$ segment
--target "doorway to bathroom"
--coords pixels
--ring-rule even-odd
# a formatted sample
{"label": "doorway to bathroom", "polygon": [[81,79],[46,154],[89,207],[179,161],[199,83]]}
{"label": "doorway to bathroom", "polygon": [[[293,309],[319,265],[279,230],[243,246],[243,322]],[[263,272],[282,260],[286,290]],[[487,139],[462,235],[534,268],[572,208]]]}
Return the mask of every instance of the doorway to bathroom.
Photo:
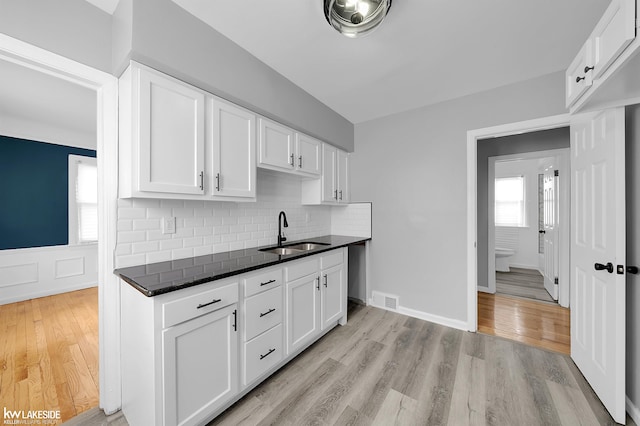
{"label": "doorway to bathroom", "polygon": [[569,229],[564,225],[569,223],[570,186],[569,157],[570,134],[567,125],[551,129],[510,134],[506,136],[477,139],[477,172],[477,323],[478,331],[503,337],[566,354],[570,352],[569,295]]}
{"label": "doorway to bathroom", "polygon": [[564,224],[568,223],[569,203],[569,167],[568,148],[488,157],[488,237],[487,241],[488,261],[488,292],[550,303],[562,302],[562,306],[568,307],[568,281],[569,231]]}

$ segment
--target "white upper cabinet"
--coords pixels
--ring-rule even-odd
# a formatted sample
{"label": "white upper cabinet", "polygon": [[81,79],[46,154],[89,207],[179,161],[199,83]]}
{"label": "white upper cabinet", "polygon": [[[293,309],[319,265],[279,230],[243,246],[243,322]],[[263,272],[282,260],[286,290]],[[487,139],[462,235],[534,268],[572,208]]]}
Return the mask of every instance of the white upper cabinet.
{"label": "white upper cabinet", "polygon": [[337,148],[327,144],[323,144],[322,151],[323,164],[321,184],[322,188],[322,202],[327,202],[332,203],[337,202],[337,193],[338,189],[337,179],[338,175],[337,170]]}
{"label": "white upper cabinet", "polygon": [[625,104],[625,99],[637,99],[640,95],[640,85],[636,76],[640,70],[640,60],[637,55],[640,45],[636,37],[636,4],[637,0],[612,0],[610,4],[566,72],[566,105],[574,113],[588,106],[591,109]]}
{"label": "white upper cabinet", "polygon": [[212,172],[207,180],[213,199],[229,199],[237,201],[256,201],[256,115],[249,111],[211,96],[207,98],[208,116],[208,141],[207,146],[212,146],[207,158],[208,164],[207,169]]}
{"label": "white upper cabinet", "polygon": [[264,118],[259,118],[259,152],[258,167],[318,178],[321,174],[321,149],[322,143],[315,139],[280,124]]}
{"label": "white upper cabinet", "polygon": [[296,133],[296,156],[297,160],[296,165],[296,169],[299,173],[311,176],[319,177],[321,174],[322,160],[321,151],[322,143],[315,139],[300,133]]}
{"label": "white upper cabinet", "polygon": [[133,63],[120,80],[120,141],[121,197],[145,196],[145,192],[158,193],[204,195],[205,109],[205,95],[202,91],[147,67]]}
{"label": "white upper cabinet", "polygon": [[583,46],[579,53],[566,71],[566,107],[570,106],[593,84],[593,74],[591,68],[593,62],[591,58],[592,51],[591,46],[592,39],[588,39]]}
{"label": "white upper cabinet", "polygon": [[307,205],[320,204],[339,205],[349,203],[350,199],[349,182],[349,162],[347,153],[324,142],[321,149],[322,154],[321,165],[322,174],[320,179],[302,181],[302,203]]}
{"label": "white upper cabinet", "polygon": [[596,26],[590,38],[593,40],[593,68],[594,78],[601,76],[606,70],[635,37],[636,12],[635,7],[636,0],[613,0]]}
{"label": "white upper cabinet", "polygon": [[336,158],[337,162],[337,169],[336,173],[337,177],[337,199],[338,203],[349,203],[349,178],[348,174],[349,170],[348,163],[348,155],[345,151],[337,150]]}
{"label": "white upper cabinet", "polygon": [[291,171],[295,169],[295,151],[294,130],[264,118],[259,118],[259,156],[258,165],[264,168],[285,171]]}

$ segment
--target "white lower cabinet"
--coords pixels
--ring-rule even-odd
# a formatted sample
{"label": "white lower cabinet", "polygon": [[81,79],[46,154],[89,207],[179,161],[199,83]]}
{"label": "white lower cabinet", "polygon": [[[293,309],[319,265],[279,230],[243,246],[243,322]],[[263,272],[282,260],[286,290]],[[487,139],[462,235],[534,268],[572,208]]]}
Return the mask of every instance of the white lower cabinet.
{"label": "white lower cabinet", "polygon": [[245,274],[152,297],[146,297],[127,284],[123,284],[121,297],[122,347],[122,389],[123,411],[130,425],[155,425],[164,426],[204,424],[242,396],[336,324],[346,322],[347,280],[347,248],[343,248]]}
{"label": "white lower cabinet", "polygon": [[192,425],[201,424],[209,414],[219,408],[238,392],[237,374],[238,370],[238,342],[236,329],[237,305],[229,306],[162,331],[163,357],[162,364],[164,396],[164,425]]}
{"label": "white lower cabinet", "polygon": [[312,341],[323,331],[342,318],[346,311],[347,290],[344,263],[345,250],[336,250],[320,256],[316,259],[300,261],[286,268],[287,320],[287,354],[292,354]]}
{"label": "white lower cabinet", "polygon": [[315,272],[314,274],[287,283],[287,354],[291,354],[314,338],[321,331],[319,303],[320,301],[320,294],[319,277]]}

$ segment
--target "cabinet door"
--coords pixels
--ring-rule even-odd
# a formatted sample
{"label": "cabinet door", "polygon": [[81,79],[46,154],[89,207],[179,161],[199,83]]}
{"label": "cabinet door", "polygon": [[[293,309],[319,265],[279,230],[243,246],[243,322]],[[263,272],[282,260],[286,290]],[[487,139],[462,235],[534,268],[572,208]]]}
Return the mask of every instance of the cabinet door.
{"label": "cabinet door", "polygon": [[344,267],[342,264],[332,268],[322,271],[321,277],[322,283],[322,329],[337,321],[344,315],[345,309],[345,292]]}
{"label": "cabinet door", "polygon": [[256,136],[256,115],[247,110],[213,98],[209,98],[211,126],[212,162],[213,166],[211,179],[213,196],[256,198],[256,158],[255,154]]}
{"label": "cabinet door", "polygon": [[164,426],[201,424],[206,417],[236,394],[238,389],[238,344],[236,320],[237,304],[227,307],[186,322],[163,331],[162,339],[163,349],[162,363],[163,379]]}
{"label": "cabinet door", "polygon": [[294,133],[291,129],[266,119],[260,117],[259,122],[260,129],[259,140],[259,165],[268,168],[280,170],[291,171],[295,169],[294,148]]}
{"label": "cabinet door", "polygon": [[594,67],[593,71],[595,79],[603,74],[606,70],[635,37],[635,6],[636,0],[613,0],[596,26],[591,37],[593,40]]}
{"label": "cabinet door", "polygon": [[296,167],[299,172],[312,176],[320,176],[322,171],[321,168],[322,160],[321,149],[322,143],[319,141],[302,134],[296,132],[296,144],[297,160]]}
{"label": "cabinet door", "polygon": [[139,96],[138,100],[139,174],[138,179],[140,191],[145,191],[187,194],[204,194],[204,168],[205,94],[197,89],[177,80],[144,68],[138,68]]}
{"label": "cabinet door", "polygon": [[287,313],[286,317],[287,339],[287,354],[290,354],[310,341],[320,332],[321,328],[320,321],[320,292],[319,277],[315,275],[304,277],[286,284],[287,288]]}
{"label": "cabinet door", "polygon": [[566,108],[570,106],[592,85],[593,79],[593,73],[590,67],[594,66],[591,56],[592,50],[591,45],[593,41],[589,38],[568,68],[566,72]]}
{"label": "cabinet door", "polygon": [[322,176],[321,180],[322,202],[337,202],[337,148],[327,144],[322,144]]}
{"label": "cabinet door", "polygon": [[340,203],[349,203],[349,189],[348,161],[348,154],[341,150],[337,150],[337,201]]}

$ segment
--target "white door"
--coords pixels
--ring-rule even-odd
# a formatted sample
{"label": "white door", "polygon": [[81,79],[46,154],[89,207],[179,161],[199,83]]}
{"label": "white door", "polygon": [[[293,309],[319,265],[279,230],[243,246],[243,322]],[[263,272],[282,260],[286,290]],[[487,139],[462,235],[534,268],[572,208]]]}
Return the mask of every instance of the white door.
{"label": "white door", "polygon": [[619,423],[625,422],[625,224],[624,109],[619,108],[574,117],[571,124],[571,227],[571,356],[583,374],[612,416]]}
{"label": "white door", "polygon": [[293,130],[279,124],[263,118],[259,118],[259,165],[271,169],[287,171],[291,171],[295,169],[294,138],[294,134]]}
{"label": "white door", "polygon": [[139,109],[138,113],[140,146],[139,189],[145,191],[187,194],[204,194],[204,165],[205,97],[204,93],[195,88],[177,80],[146,69],[138,69],[139,87]]}
{"label": "white door", "polygon": [[558,234],[556,228],[558,221],[558,209],[559,205],[558,198],[558,178],[556,175],[556,170],[549,170],[544,173],[543,199],[544,251],[544,285],[546,290],[554,300],[558,299]]}
{"label": "white door", "polygon": [[213,165],[211,178],[212,186],[211,194],[215,197],[229,197],[256,198],[256,157],[255,153],[256,137],[256,116],[249,111],[236,106],[210,97],[208,101],[212,143],[211,161]]}

